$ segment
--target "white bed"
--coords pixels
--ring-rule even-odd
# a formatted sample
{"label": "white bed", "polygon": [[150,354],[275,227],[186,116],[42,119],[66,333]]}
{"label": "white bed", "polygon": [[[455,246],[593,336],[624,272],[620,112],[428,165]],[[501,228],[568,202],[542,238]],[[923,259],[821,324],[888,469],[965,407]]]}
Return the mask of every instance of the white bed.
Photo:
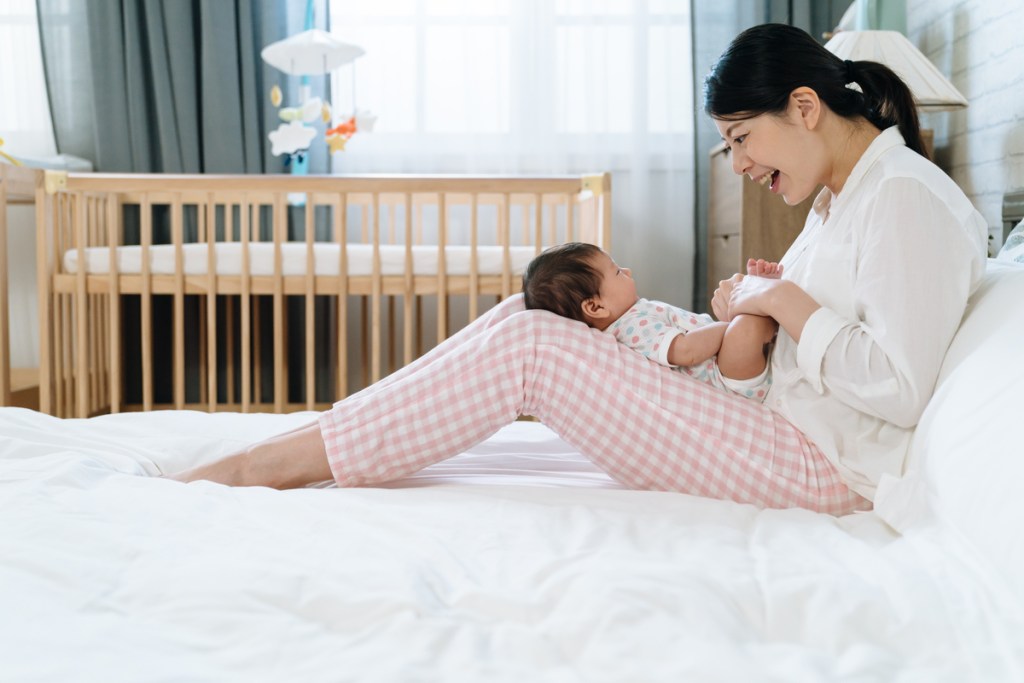
{"label": "white bed", "polygon": [[40,681],[996,681],[1024,681],[1024,582],[1018,570],[1024,559],[1020,402],[1024,387],[1024,267],[992,264],[984,291],[950,351],[941,386],[916,433],[909,475],[883,485],[876,511],[837,518],[797,510],[775,511],[675,494],[624,490],[538,423],[516,422],[470,452],[387,488],[310,490],[231,489],[206,482],[185,485],[148,476],[214,458],[242,444],[308,421],[310,414],[258,415],[159,412],[63,421],[19,408],[0,412],[0,681]]}

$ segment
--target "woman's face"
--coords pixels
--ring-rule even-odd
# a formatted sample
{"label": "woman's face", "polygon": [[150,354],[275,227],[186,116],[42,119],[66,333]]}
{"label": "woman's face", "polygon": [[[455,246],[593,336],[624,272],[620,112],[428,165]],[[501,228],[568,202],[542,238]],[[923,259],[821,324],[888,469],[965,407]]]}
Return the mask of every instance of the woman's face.
{"label": "woman's face", "polygon": [[740,175],[747,175],[752,179],[770,188],[773,193],[781,195],[789,206],[798,204],[814,192],[821,182],[808,137],[799,117],[794,120],[791,112],[783,115],[763,114],[746,119],[734,120],[714,120],[723,139],[731,150],[734,172]]}

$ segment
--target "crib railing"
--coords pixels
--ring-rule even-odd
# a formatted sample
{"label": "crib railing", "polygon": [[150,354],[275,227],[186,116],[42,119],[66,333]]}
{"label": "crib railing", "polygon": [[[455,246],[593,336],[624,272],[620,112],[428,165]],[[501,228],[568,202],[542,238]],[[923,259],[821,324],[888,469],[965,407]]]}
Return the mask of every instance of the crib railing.
{"label": "crib railing", "polygon": [[[13,258],[33,258],[33,254],[8,254],[8,235],[12,227],[9,222],[8,208],[17,205],[33,205],[42,201],[45,196],[44,186],[45,174],[41,171],[0,161],[0,406],[36,407],[38,403],[38,368],[32,367],[16,367],[12,365],[10,326],[11,311],[9,305],[9,260]],[[38,230],[37,223],[41,225],[42,216],[37,213],[35,222],[29,223]],[[18,226],[13,229],[26,229],[28,226]]]}
{"label": "crib railing", "polygon": [[72,174],[51,176],[52,191],[45,198],[45,237],[39,240],[39,259],[49,276],[40,279],[40,410],[64,416],[162,408],[285,412],[302,409],[319,409],[413,360],[432,340],[439,342],[490,304],[519,290],[522,262],[548,245],[575,240],[610,246],[610,177],[606,174],[582,177],[256,176]]}

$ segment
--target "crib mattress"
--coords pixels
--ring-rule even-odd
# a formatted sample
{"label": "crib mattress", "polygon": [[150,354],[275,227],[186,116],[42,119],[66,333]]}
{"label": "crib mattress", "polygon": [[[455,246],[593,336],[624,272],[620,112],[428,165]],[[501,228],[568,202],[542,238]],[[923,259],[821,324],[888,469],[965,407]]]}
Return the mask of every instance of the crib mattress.
{"label": "crib mattress", "polygon": [[[222,243],[214,245],[215,273],[222,276],[242,274],[243,246],[238,242]],[[320,242],[313,245],[314,274],[318,276],[338,276],[340,272],[340,244]],[[373,246],[367,244],[353,243],[346,245],[348,275],[358,277],[373,275]],[[282,272],[285,276],[306,275],[307,245],[303,242],[287,242],[281,246]],[[248,248],[250,274],[254,276],[272,276],[274,272],[274,245],[270,243],[249,243]],[[182,246],[183,272],[187,275],[204,275],[208,273],[209,249],[206,243],[190,243]],[[417,245],[412,247],[412,274],[420,276],[435,275],[439,272],[439,248],[435,245]],[[472,248],[464,245],[447,245],[444,250],[444,273],[454,276],[470,275]],[[504,273],[505,251],[504,247],[487,245],[476,247],[478,275],[499,275]],[[402,245],[380,245],[380,274],[384,276],[404,275],[406,271],[406,248]],[[176,274],[176,251],[173,245],[156,245],[149,247],[149,270],[154,275]],[[118,272],[124,274],[142,273],[143,251],[141,246],[121,246],[116,249],[116,264]],[[110,269],[110,247],[90,247],[85,250],[85,271],[90,274],[108,273]],[[511,274],[520,276],[537,251],[534,246],[516,246],[508,248],[508,261]],[[66,273],[78,274],[80,266],[79,250],[73,249],[65,252],[62,264]]]}

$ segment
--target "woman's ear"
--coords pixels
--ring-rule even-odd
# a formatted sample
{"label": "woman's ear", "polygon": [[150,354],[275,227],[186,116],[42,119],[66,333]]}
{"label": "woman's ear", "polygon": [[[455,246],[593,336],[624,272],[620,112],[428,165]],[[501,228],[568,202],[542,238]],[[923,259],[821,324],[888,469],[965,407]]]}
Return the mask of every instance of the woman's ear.
{"label": "woman's ear", "polygon": [[790,95],[789,108],[791,115],[799,120],[809,130],[813,130],[818,124],[821,114],[822,105],[818,94],[811,88],[802,86],[793,90]]}

